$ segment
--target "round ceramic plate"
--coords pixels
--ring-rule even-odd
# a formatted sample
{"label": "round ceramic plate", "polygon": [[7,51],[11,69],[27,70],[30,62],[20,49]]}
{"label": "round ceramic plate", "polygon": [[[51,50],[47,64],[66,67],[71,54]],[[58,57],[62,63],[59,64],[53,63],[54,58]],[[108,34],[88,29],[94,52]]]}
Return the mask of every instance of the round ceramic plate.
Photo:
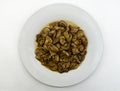
{"label": "round ceramic plate", "polygon": [[[48,85],[60,87],[69,86],[76,84],[82,81],[88,77],[95,69],[100,61],[102,55],[103,49],[103,42],[101,34],[100,29],[94,19],[86,12],[80,8],[77,7],[72,5],[66,4],[52,4],[54,5],[49,5],[43,8],[42,8],[30,17],[25,24],[20,35],[19,48],[19,52],[21,60],[23,63],[28,72],[36,79],[41,82]],[[83,29],[88,40],[88,44],[87,53],[85,58],[83,62],[77,69],[70,71],[67,73],[65,73],[61,74],[50,70],[43,66],[40,62],[35,59],[35,52],[34,54],[35,46],[35,42],[36,34],[39,33],[41,28],[47,24],[57,20],[68,20],[73,22],[78,25]]]}

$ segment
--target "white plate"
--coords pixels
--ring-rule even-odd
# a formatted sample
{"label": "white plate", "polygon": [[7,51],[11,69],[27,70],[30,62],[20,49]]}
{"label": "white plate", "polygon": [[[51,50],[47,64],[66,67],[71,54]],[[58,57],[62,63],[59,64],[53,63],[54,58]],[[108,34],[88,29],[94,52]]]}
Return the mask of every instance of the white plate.
{"label": "white plate", "polygon": [[[99,62],[101,58],[103,50],[103,42],[102,37],[100,31],[100,29],[97,24],[91,16],[83,10],[75,6],[67,4],[52,4],[54,5],[49,5],[41,9],[30,17],[25,24],[20,35],[19,47],[19,51],[20,57],[24,65],[27,70],[34,78],[43,83],[48,85],[62,87],[66,86],[70,86],[78,83],[82,81],[88,77],[95,69]],[[34,47],[35,37],[42,27],[48,23],[57,20],[62,20],[60,19],[65,20],[63,19],[72,21],[81,27],[84,31],[88,39],[88,45],[87,54],[85,59],[78,69],[70,71],[71,72],[60,74],[56,72],[51,71],[40,64],[35,58]]]}

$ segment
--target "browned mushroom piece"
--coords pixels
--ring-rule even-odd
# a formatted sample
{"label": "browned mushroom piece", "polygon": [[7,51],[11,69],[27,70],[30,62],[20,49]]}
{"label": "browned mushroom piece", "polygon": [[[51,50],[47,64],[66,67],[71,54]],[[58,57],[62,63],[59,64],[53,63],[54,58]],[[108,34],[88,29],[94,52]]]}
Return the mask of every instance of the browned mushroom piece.
{"label": "browned mushroom piece", "polygon": [[56,38],[59,38],[61,35],[62,31],[61,30],[57,30]]}
{"label": "browned mushroom piece", "polygon": [[72,40],[73,44],[77,39],[77,36],[75,35],[73,35]]}
{"label": "browned mushroom piece", "polygon": [[48,36],[53,37],[54,34],[56,34],[56,31],[54,30],[50,30],[50,33],[49,31]]}
{"label": "browned mushroom piece", "polygon": [[87,39],[85,37],[81,37],[81,40],[83,44],[87,42]]}
{"label": "browned mushroom piece", "polygon": [[50,67],[50,68],[52,71],[56,71],[57,69],[57,65],[52,66],[54,67]]}
{"label": "browned mushroom piece", "polygon": [[54,38],[53,43],[54,44],[58,43],[59,42],[59,38]]}
{"label": "browned mushroom piece", "polygon": [[56,55],[56,53],[50,50],[49,52],[51,57],[52,56]]}
{"label": "browned mushroom piece", "polygon": [[57,43],[56,46],[59,50],[61,46],[60,43]]}
{"label": "browned mushroom piece", "polygon": [[57,64],[51,61],[50,62],[49,61],[47,65],[49,66],[47,67],[54,71],[58,70],[57,69]]}
{"label": "browned mushroom piece", "polygon": [[77,46],[79,45],[79,41],[77,40],[73,42],[75,43],[74,44]]}
{"label": "browned mushroom piece", "polygon": [[81,30],[80,29],[77,33],[77,36],[79,39],[84,36],[84,32]]}
{"label": "browned mushroom piece", "polygon": [[86,47],[88,43],[88,42],[86,38],[87,37],[83,37],[81,38],[82,44]]}
{"label": "browned mushroom piece", "polygon": [[65,31],[63,34],[67,41],[69,41],[70,36],[69,35],[68,31]]}
{"label": "browned mushroom piece", "polygon": [[75,43],[71,43],[71,47],[77,47],[77,45]]}
{"label": "browned mushroom piece", "polygon": [[85,50],[83,50],[80,54],[84,56],[85,54],[86,56],[87,51]]}
{"label": "browned mushroom piece", "polygon": [[47,24],[47,26],[43,28],[41,32],[40,33],[36,35],[36,45],[37,43],[35,50],[35,58],[39,61],[40,61],[42,65],[43,65],[49,69],[53,71],[56,71],[60,73],[68,72],[69,71],[78,68],[79,66],[85,58],[85,56],[87,52],[87,48],[88,42],[86,37],[82,29],[78,26],[67,21],[61,20],[59,21],[57,21]]}
{"label": "browned mushroom piece", "polygon": [[43,46],[45,41],[45,38],[38,38],[40,39],[36,41],[38,41],[38,45],[37,43],[38,46]]}
{"label": "browned mushroom piece", "polygon": [[64,36],[60,36],[60,42],[63,46],[64,45],[66,41],[65,42],[65,37]]}
{"label": "browned mushroom piece", "polygon": [[42,35],[41,34],[37,34],[36,37],[36,42],[39,42],[42,37]]}
{"label": "browned mushroom piece", "polygon": [[58,71],[59,73],[63,73],[62,63],[60,61],[58,64]]}
{"label": "browned mushroom piece", "polygon": [[45,44],[52,43],[52,39],[48,36],[46,36]]}
{"label": "browned mushroom piece", "polygon": [[78,54],[79,52],[78,48],[72,48],[72,53],[74,54]]}
{"label": "browned mushroom piece", "polygon": [[72,34],[69,33],[69,38],[66,40],[69,42],[71,42],[72,38]]}
{"label": "browned mushroom piece", "polygon": [[58,22],[58,26],[66,28],[67,27],[67,23],[64,21],[62,20]]}
{"label": "browned mushroom piece", "polygon": [[54,60],[55,62],[59,62],[60,61],[59,56],[60,55],[54,55]]}
{"label": "browned mushroom piece", "polygon": [[79,49],[81,52],[84,50],[84,46],[82,45],[81,46],[80,44]]}
{"label": "browned mushroom piece", "polygon": [[49,50],[55,52],[59,51],[59,50],[55,45],[51,44],[48,45]]}
{"label": "browned mushroom piece", "polygon": [[79,29],[77,26],[77,28],[73,27],[75,28],[71,29],[72,34],[73,33],[77,33]]}
{"label": "browned mushroom piece", "polygon": [[48,27],[46,27],[42,29],[41,35],[44,37],[46,37],[50,30]]}
{"label": "browned mushroom piece", "polygon": [[48,25],[50,28],[51,29],[52,29],[56,26],[58,26],[58,22],[56,21],[54,22],[48,24]]}
{"label": "browned mushroom piece", "polygon": [[50,32],[50,28],[48,27],[46,27],[42,29],[43,33],[49,34],[48,33]]}
{"label": "browned mushroom piece", "polygon": [[63,49],[62,53],[67,56],[70,56],[68,52],[64,50]]}
{"label": "browned mushroom piece", "polygon": [[75,63],[71,63],[70,65],[70,69],[74,69],[78,68],[79,64]]}
{"label": "browned mushroom piece", "polygon": [[59,50],[69,50],[70,46],[70,43],[66,43],[63,45],[61,45],[61,49]]}

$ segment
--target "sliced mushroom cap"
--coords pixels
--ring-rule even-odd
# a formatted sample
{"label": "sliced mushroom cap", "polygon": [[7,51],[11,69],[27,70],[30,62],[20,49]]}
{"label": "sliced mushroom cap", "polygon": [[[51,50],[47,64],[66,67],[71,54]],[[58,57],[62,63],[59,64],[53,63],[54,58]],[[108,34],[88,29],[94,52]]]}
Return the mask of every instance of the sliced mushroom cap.
{"label": "sliced mushroom cap", "polygon": [[63,46],[64,45],[66,41],[65,42],[65,37],[64,36],[60,36],[60,42]]}
{"label": "sliced mushroom cap", "polygon": [[64,21],[62,20],[58,22],[58,26],[66,28],[67,27],[67,23]]}

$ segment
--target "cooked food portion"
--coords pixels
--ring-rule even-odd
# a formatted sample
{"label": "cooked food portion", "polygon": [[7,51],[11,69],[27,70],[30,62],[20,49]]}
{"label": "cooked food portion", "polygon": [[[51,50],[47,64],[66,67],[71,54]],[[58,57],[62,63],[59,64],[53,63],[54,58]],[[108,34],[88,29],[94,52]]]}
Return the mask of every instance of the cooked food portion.
{"label": "cooked food portion", "polygon": [[87,48],[88,42],[86,37],[82,29],[78,26],[73,23],[67,21],[61,20],[59,21],[57,21],[50,23],[43,28],[40,33],[36,35],[36,41],[37,45],[35,49],[35,57],[39,62],[40,60],[41,64],[53,71],[56,71],[60,73],[68,72],[69,71],[78,68],[81,63],[84,59],[87,52]]}

